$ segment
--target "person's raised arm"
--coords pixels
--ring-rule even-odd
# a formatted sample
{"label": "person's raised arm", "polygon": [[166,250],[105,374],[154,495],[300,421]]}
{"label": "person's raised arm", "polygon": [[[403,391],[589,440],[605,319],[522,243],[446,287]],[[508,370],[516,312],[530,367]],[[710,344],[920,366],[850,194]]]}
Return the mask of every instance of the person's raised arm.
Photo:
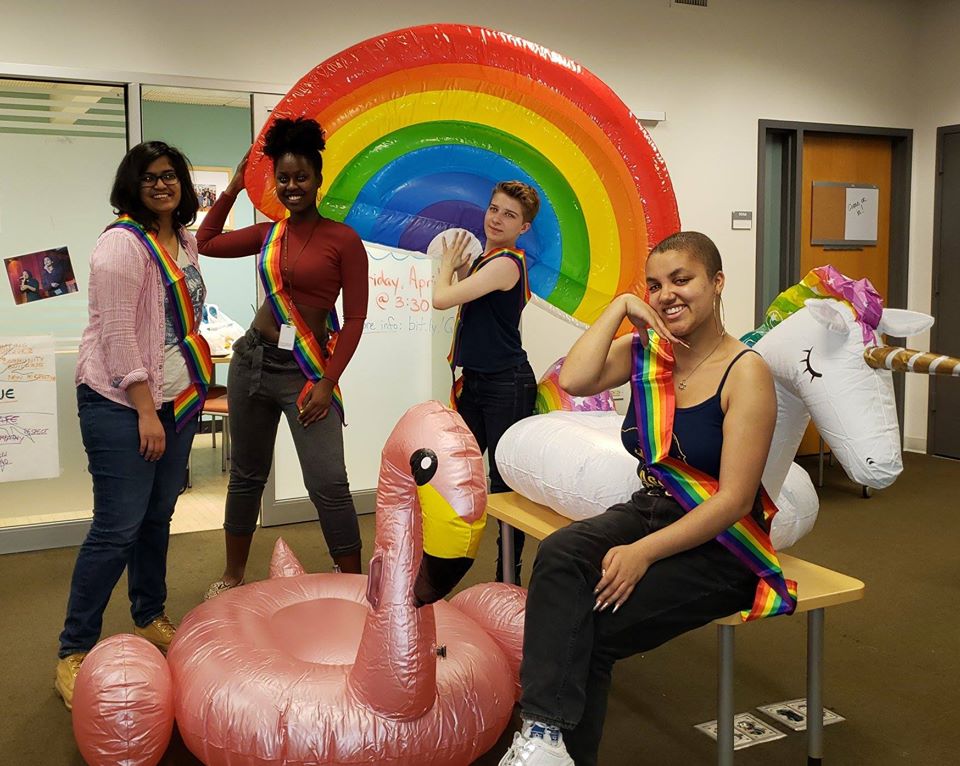
{"label": "person's raised arm", "polygon": [[646,330],[651,327],[660,335],[674,342],[679,342],[666,328],[662,320],[652,307],[633,294],[623,294],[616,297],[607,307],[600,316],[575,343],[565,360],[559,375],[559,386],[573,396],[591,396],[624,383],[629,379],[631,360],[631,337],[627,336],[614,340],[617,330],[625,317],[640,330],[642,343],[646,346]]}
{"label": "person's raised arm", "polygon": [[659,560],[702,544],[714,538],[750,512],[757,496],[776,421],[777,405],[773,377],[762,358],[756,354],[747,354],[733,366],[723,389],[728,403],[723,423],[723,442],[718,491],[672,524],[630,545],[612,547],[603,560],[603,575],[597,586],[597,608],[617,607],[628,598],[636,584],[651,565]]}
{"label": "person's raised arm", "polygon": [[244,175],[249,149],[240,162],[228,186],[205,216],[196,234],[199,253],[208,257],[223,258],[236,258],[258,253],[262,246],[268,224],[256,224],[230,232],[223,232],[223,227],[239,193],[244,189]]}
{"label": "person's raised arm", "polygon": [[520,278],[520,267],[512,257],[497,257],[469,276],[454,281],[454,276],[462,273],[469,260],[467,249],[469,239],[465,232],[458,232],[450,243],[444,236],[442,239],[443,249],[440,269],[433,291],[433,308],[442,310],[462,305],[492,292],[510,290]]}

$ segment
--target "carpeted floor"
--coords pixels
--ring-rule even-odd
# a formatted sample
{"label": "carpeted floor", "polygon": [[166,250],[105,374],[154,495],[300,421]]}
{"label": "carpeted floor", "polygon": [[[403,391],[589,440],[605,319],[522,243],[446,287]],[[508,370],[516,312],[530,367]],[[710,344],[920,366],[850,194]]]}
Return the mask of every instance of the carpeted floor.
{"label": "carpeted floor", "polygon": [[[960,699],[960,610],[953,610],[960,596],[960,525],[955,488],[960,485],[960,463],[907,453],[905,473],[894,486],[865,501],[838,469],[828,469],[817,529],[790,552],[866,581],[866,600],[826,611],[825,704],[847,719],[826,729],[826,762],[845,766],[960,763],[957,710]],[[70,718],[52,688],[57,641],[76,549],[0,556],[0,665],[4,677],[0,699],[0,764],[82,765],[72,737]],[[600,763],[604,766],[707,764],[715,762],[714,743],[692,727],[715,717],[716,671],[716,632],[710,626],[682,637],[653,652],[621,663],[616,669]],[[805,619],[779,618],[737,629],[737,712],[804,695]],[[221,533],[192,533],[171,538],[168,613],[177,619],[197,604],[204,588],[220,571],[222,552]],[[317,525],[304,524],[258,531],[251,556],[250,579],[265,578],[272,544],[282,534],[310,572],[330,569]],[[789,732],[786,738],[737,752],[736,763],[742,765],[805,763],[805,735]],[[104,635],[131,630],[122,580],[105,615]],[[492,579],[496,531],[490,525],[477,562],[463,585]],[[176,737],[161,764],[182,766],[200,764]],[[511,732],[506,732],[497,748],[476,763],[493,766],[507,746]],[[373,517],[361,519],[366,551],[372,549]]]}

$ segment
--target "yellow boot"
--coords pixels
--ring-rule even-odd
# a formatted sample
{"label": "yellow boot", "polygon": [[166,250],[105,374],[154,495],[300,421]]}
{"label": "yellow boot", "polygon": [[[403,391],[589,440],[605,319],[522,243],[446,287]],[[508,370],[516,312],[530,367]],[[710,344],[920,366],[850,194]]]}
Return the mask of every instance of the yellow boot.
{"label": "yellow boot", "polygon": [[58,660],[54,688],[63,700],[67,710],[72,710],[72,700],[74,692],[75,681],[82,662],[86,656],[87,652],[73,653]]}
{"label": "yellow boot", "polygon": [[176,633],[176,629],[165,613],[158,617],[146,626],[142,627],[134,627],[134,634],[144,638],[154,645],[163,652],[166,653]]}

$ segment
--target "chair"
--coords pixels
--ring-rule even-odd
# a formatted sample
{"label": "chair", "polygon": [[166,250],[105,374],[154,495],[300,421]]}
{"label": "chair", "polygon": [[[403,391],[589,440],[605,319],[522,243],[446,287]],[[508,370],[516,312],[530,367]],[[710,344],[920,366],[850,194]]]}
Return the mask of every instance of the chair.
{"label": "chair", "polygon": [[221,471],[226,472],[230,449],[229,438],[229,415],[227,393],[227,387],[220,385],[212,385],[209,389],[201,414],[209,416],[213,419],[211,428],[212,446],[216,449],[217,418],[221,418],[223,438],[221,444]]}

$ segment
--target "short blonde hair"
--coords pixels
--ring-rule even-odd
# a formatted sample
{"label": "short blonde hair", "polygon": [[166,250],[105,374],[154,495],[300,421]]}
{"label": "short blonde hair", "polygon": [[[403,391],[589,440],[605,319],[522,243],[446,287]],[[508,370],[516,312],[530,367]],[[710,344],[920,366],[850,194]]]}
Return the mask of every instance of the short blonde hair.
{"label": "short blonde hair", "polygon": [[522,209],[524,222],[529,223],[533,221],[540,209],[540,198],[535,188],[521,181],[513,180],[499,182],[494,188],[491,198],[498,193],[502,193],[518,201]]}

